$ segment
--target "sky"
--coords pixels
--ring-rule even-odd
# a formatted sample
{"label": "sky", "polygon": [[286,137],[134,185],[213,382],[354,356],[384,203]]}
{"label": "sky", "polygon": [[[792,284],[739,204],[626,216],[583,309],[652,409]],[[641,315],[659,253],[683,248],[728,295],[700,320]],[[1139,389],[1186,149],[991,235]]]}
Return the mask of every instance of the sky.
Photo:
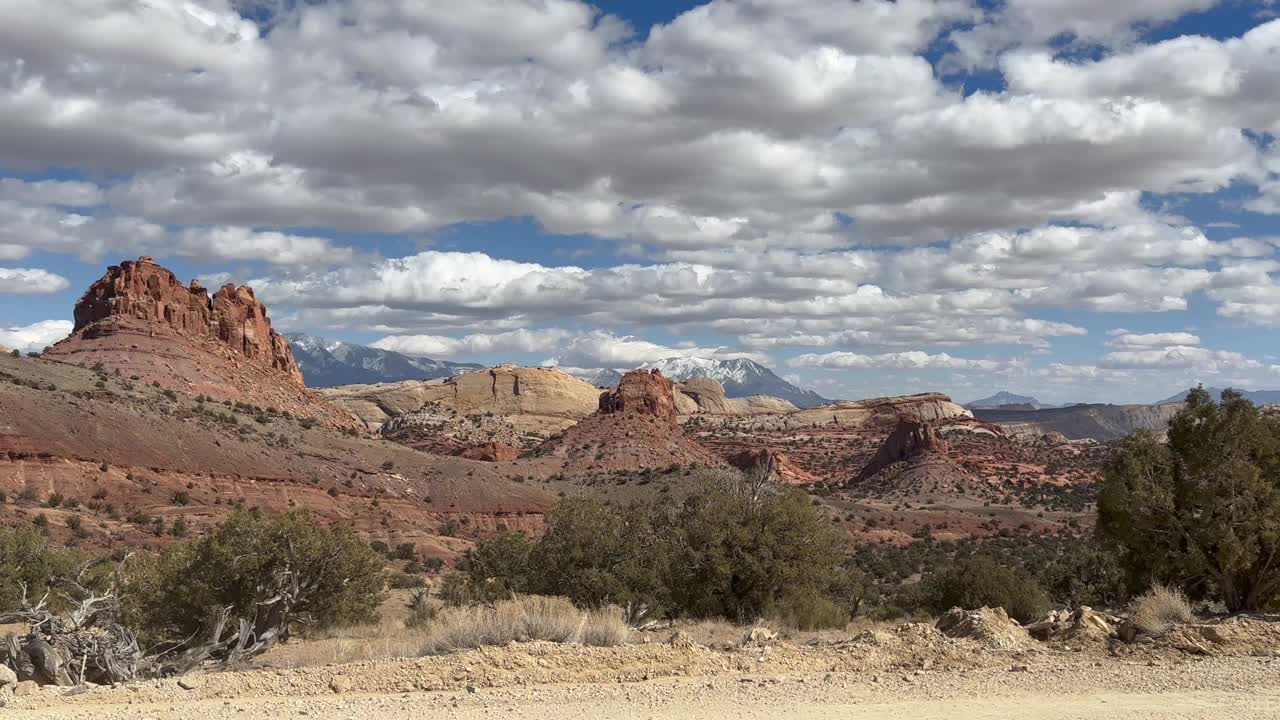
{"label": "sky", "polygon": [[709,3],[552,0],[0,0],[0,345],[37,350],[67,334],[75,299],[111,264],[148,254],[184,279],[253,285],[279,331],[297,331],[442,359],[623,369],[666,357],[752,358],[830,398],[854,398],[939,390],[965,402],[1004,389],[1052,402],[1151,402],[1193,385],[1280,388],[1280,352],[1271,341],[1280,322],[1280,3],[1269,0],[713,0]]}

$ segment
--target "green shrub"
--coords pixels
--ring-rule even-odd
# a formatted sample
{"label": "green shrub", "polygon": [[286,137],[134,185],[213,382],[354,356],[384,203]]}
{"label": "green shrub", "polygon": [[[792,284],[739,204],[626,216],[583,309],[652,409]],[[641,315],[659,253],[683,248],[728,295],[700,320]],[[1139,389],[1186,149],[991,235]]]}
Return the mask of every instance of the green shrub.
{"label": "green shrub", "polygon": [[773,620],[779,625],[796,630],[836,629],[845,627],[849,623],[851,616],[849,608],[841,605],[824,594],[809,589],[784,594],[776,604],[771,614]]}
{"label": "green shrub", "polygon": [[724,477],[711,479],[676,511],[665,533],[669,549],[668,584],[672,608],[695,617],[723,617],[740,622],[750,622],[767,615],[787,594],[810,592],[828,596],[837,603],[847,598],[847,588],[856,581],[846,571],[847,536],[819,513],[804,493],[795,490],[778,495],[761,492],[745,478]]}
{"label": "green shrub", "polygon": [[1038,576],[1038,581],[1056,605],[1072,608],[1087,606],[1098,608],[1119,608],[1127,596],[1126,578],[1114,555],[1095,543],[1082,544],[1076,551],[1061,554],[1044,566]]}
{"label": "green shrub", "polygon": [[1118,552],[1132,589],[1160,583],[1178,587],[1195,598],[1219,598],[1229,611],[1263,610],[1280,600],[1280,514],[1280,419],[1267,417],[1237,392],[1225,391],[1216,403],[1202,387],[1190,391],[1186,404],[1169,423],[1167,443],[1144,431],[1128,439],[1106,468],[1098,505],[1099,532]]}
{"label": "green shrub", "polygon": [[588,498],[567,498],[547,517],[545,535],[535,544],[517,533],[505,532],[473,549],[443,585],[441,594],[449,604],[489,603],[521,592],[566,597],[582,607],[627,606],[634,615],[641,613],[727,618],[747,623],[776,612],[789,612],[797,624],[820,625],[844,624],[863,598],[861,576],[846,557],[846,535],[824,518],[802,493],[773,494],[738,476],[718,475],[706,478],[702,488],[679,507],[637,505],[618,509]]}
{"label": "green shrub", "polygon": [[388,578],[388,586],[394,589],[412,589],[425,587],[426,581],[420,576],[402,572],[392,573]]}
{"label": "green shrub", "polygon": [[130,589],[136,611],[147,621],[137,623],[160,637],[187,637],[206,629],[220,608],[231,607],[237,617],[248,613],[267,600],[288,590],[294,576],[303,590],[287,613],[286,626],[300,622],[317,628],[372,620],[383,594],[382,559],[347,526],[321,527],[308,515],[294,512],[267,518],[251,511],[234,511],[223,524],[199,540],[167,549],[146,572],[138,573]]}
{"label": "green shrub", "polygon": [[1030,577],[1003,566],[987,557],[976,556],[956,561],[946,568],[925,579],[921,588],[925,605],[932,612],[939,615],[954,607],[973,609],[984,607],[1001,607],[1013,618],[1024,624],[1042,619],[1050,609],[1049,599],[1042,589]]}
{"label": "green shrub", "polygon": [[93,565],[93,558],[84,552],[50,544],[49,539],[37,528],[22,527],[0,528],[0,613],[17,609],[22,595],[22,585],[26,586],[28,600],[33,603],[47,594],[50,607],[55,611],[65,609],[67,597],[61,592],[52,591],[58,580],[77,576],[82,567],[90,567],[90,571],[83,577],[90,589],[99,589],[110,575],[107,568]]}

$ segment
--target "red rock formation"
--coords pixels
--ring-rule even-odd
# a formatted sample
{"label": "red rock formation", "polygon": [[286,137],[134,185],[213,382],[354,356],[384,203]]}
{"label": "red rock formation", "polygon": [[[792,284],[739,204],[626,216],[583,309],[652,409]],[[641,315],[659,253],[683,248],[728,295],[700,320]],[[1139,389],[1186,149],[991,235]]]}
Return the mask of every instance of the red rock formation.
{"label": "red rock formation", "polygon": [[357,429],[357,419],[306,389],[286,339],[274,331],[265,307],[257,300],[251,288],[226,285],[212,296],[196,281],[185,287],[171,272],[145,257],[113,266],[83,294],[74,309],[75,327],[70,337],[54,345],[45,356],[52,360],[113,370],[126,377],[191,394],[204,394],[218,400],[240,401],[319,419],[336,427]]}
{"label": "red rock formation", "polygon": [[563,473],[586,474],[650,468],[683,467],[698,465],[724,465],[723,460],[684,434],[678,424],[673,384],[657,370],[635,370],[626,374],[618,387],[600,394],[598,412],[574,425],[541,445],[534,452],[535,456],[556,458],[561,461]]}
{"label": "red rock formation", "polygon": [[750,471],[761,465],[767,466],[773,480],[784,484],[797,485],[811,485],[820,483],[821,479],[795,465],[785,453],[773,447],[757,447],[744,450],[727,458],[729,464],[743,471]]}
{"label": "red rock formation", "polygon": [[670,380],[656,370],[632,370],[625,375],[618,386],[601,394],[599,402],[599,413],[604,414],[635,413],[649,415],[675,424],[677,415],[673,385]]}
{"label": "red rock formation", "polygon": [[73,333],[93,333],[92,325],[115,318],[130,318],[145,321],[149,335],[170,331],[185,335],[215,338],[256,364],[279,370],[299,385],[303,384],[302,376],[285,339],[273,330],[264,306],[257,301],[251,288],[226,284],[212,298],[196,279],[188,286],[182,285],[173,273],[157,264],[149,257],[143,256],[137,261],[126,261],[108,268],[107,272],[87,290],[77,303],[74,310],[75,325]]}
{"label": "red rock formation", "polygon": [[209,295],[196,280],[189,287],[183,286],[171,272],[155,264],[151,257],[143,256],[137,261],[126,261],[117,266],[110,266],[104,276],[90,286],[77,303],[74,310],[75,332],[79,332],[94,323],[113,317],[131,317],[141,320],[170,326],[179,331],[200,334],[208,334],[210,321]]}
{"label": "red rock formation", "polygon": [[487,462],[507,462],[515,460],[519,457],[520,451],[513,447],[497,442],[491,442],[481,445],[467,448],[459,453],[459,457]]}
{"label": "red rock formation", "polygon": [[213,296],[212,305],[214,329],[219,339],[252,360],[266,364],[285,373],[299,384],[303,384],[302,374],[293,357],[287,340],[273,330],[264,306],[256,300],[252,288],[226,284]]}
{"label": "red rock formation", "polygon": [[915,458],[930,453],[945,456],[948,448],[946,443],[932,426],[914,419],[903,417],[893,431],[881,446],[876,455],[860,472],[858,479],[868,478],[895,463]]}

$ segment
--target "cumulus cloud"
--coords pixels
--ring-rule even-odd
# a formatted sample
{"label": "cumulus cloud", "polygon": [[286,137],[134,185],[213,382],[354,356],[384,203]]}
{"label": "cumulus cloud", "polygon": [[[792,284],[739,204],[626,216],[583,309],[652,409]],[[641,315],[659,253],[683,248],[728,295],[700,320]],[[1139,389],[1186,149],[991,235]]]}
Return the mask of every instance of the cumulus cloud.
{"label": "cumulus cloud", "polygon": [[568,331],[552,328],[538,330],[521,329],[501,333],[483,334],[479,333],[458,337],[431,335],[415,335],[387,336],[373,343],[373,347],[410,355],[430,357],[455,357],[480,354],[501,353],[538,353],[552,351],[569,335]]}
{"label": "cumulus cloud", "polygon": [[46,320],[23,326],[0,327],[0,345],[23,352],[38,352],[70,334],[74,326],[71,321],[61,320]]}
{"label": "cumulus cloud", "polygon": [[1186,332],[1134,333],[1124,329],[1113,329],[1108,332],[1107,346],[1122,348],[1137,348],[1179,346],[1192,346],[1200,344],[1200,338],[1194,334]]}
{"label": "cumulus cloud", "polygon": [[[253,281],[283,322],[382,333],[387,343],[444,357],[487,350],[556,353],[575,367],[629,366],[678,349],[638,338],[654,326],[700,338],[697,353],[810,351],[803,365],[1002,372],[939,352],[942,348],[1015,345],[1038,353],[1085,334],[1098,313],[1177,313],[1204,296],[1223,319],[1251,325],[1280,325],[1274,244],[1255,237],[1225,238],[1178,214],[1183,201],[1239,189],[1232,212],[1280,213],[1280,81],[1272,68],[1280,43],[1280,20],[1262,22],[1238,38],[1183,37],[1144,43],[1142,31],[1213,5],[1216,0],[1024,0],[979,4],[964,0],[710,0],[651,28],[635,28],[581,0],[474,0],[464,3],[243,0],[150,0],[146,3],[0,0],[10,21],[0,29],[0,165],[27,178],[0,178],[0,261],[36,265],[53,253],[96,263],[116,255],[178,255],[219,274]],[[530,217],[547,231],[613,241],[608,261],[581,266],[512,260],[500,253],[430,251],[387,259],[380,254],[439,228],[513,217]],[[1109,335],[1109,359],[1081,365],[1110,377],[1142,367],[1224,367],[1238,360],[1208,355],[1189,332]],[[1004,82],[999,90],[972,91],[964,68],[992,68]],[[609,337],[557,329],[568,317]],[[53,288],[53,278],[26,276],[9,284]],[[952,48],[944,63],[930,64],[936,48]],[[333,239],[360,235],[365,250]]]}
{"label": "cumulus cloud", "polygon": [[788,360],[787,364],[792,367],[808,367],[828,369],[955,369],[996,370],[1007,363],[1001,361],[953,357],[947,353],[931,354],[920,351],[908,351],[904,352],[867,355],[848,352],[834,352],[822,354],[802,354]]}
{"label": "cumulus cloud", "polygon": [[1108,353],[1103,356],[1101,366],[1111,368],[1146,369],[1193,369],[1208,372],[1219,372],[1223,370],[1252,369],[1263,368],[1264,364],[1233,351],[1210,350],[1205,348],[1186,346],[1169,346],[1161,348],[1134,350],[1120,350]]}
{"label": "cumulus cloud", "polygon": [[12,268],[0,268],[0,293],[23,294],[48,294],[60,292],[69,287],[69,282],[66,278],[42,269]]}

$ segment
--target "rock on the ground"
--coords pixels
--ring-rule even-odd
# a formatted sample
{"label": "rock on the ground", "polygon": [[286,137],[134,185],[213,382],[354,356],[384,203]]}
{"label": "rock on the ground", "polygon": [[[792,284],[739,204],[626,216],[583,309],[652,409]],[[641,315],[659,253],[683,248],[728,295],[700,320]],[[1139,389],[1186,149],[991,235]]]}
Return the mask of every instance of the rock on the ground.
{"label": "rock on the ground", "polygon": [[3,688],[16,685],[18,682],[18,676],[13,670],[6,665],[0,663],[0,688]]}
{"label": "rock on the ground", "polygon": [[30,680],[26,680],[17,683],[14,687],[14,696],[21,697],[35,694],[39,689],[39,685],[34,681]]}
{"label": "rock on the ground", "polygon": [[1026,646],[1031,641],[1027,631],[1009,617],[1003,608],[989,608],[985,607],[975,610],[966,610],[959,608],[952,608],[937,621],[936,628],[946,636],[952,638],[967,638],[993,649],[1008,650]]}

